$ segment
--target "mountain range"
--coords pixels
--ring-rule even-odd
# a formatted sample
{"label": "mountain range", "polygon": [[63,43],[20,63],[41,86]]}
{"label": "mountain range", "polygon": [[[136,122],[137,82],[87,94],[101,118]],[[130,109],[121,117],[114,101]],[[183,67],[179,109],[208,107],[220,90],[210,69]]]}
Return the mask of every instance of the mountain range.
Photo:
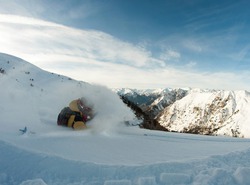
{"label": "mountain range", "polygon": [[223,135],[237,137],[250,137],[250,93],[244,90],[234,91],[223,90],[193,89],[189,88],[183,89],[175,89],[168,88],[164,89],[145,90],[127,89],[116,89],[116,91],[127,104],[132,105],[133,110],[143,116],[144,120],[142,124],[142,127],[146,128],[169,131],[209,135]]}

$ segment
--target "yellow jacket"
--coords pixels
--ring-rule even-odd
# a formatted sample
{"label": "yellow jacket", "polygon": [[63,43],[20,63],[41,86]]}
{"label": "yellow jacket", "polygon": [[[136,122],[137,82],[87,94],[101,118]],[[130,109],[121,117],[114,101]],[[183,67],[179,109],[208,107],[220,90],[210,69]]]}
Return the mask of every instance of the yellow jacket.
{"label": "yellow jacket", "polygon": [[[74,120],[76,119],[76,115],[71,115],[68,121],[68,127],[71,127],[77,130],[81,129],[85,129],[86,127],[85,122],[82,120]],[[81,112],[78,107],[78,100],[72,100],[74,101],[70,102],[69,107],[72,111],[79,113],[81,116],[81,117],[83,116]]]}

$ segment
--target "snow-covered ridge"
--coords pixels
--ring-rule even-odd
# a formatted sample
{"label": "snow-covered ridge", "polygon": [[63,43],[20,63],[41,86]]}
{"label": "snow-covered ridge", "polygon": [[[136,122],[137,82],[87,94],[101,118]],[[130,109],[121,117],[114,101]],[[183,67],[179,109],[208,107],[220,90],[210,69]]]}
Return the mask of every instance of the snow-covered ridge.
{"label": "snow-covered ridge", "polygon": [[158,116],[159,123],[170,131],[185,132],[204,134],[215,135],[225,135],[239,137],[250,137],[250,99],[249,92],[245,91],[226,91],[219,90],[215,91],[191,91],[187,96],[171,105],[171,106],[165,108],[163,112]]}
{"label": "snow-covered ridge", "polygon": [[[177,132],[184,132],[209,135],[224,135],[238,137],[250,137],[250,93],[244,90],[234,91],[202,89],[177,89],[165,88],[167,89],[146,90],[142,91],[129,89],[118,90],[117,93],[121,96],[125,96],[130,101],[135,103],[150,117],[156,120],[159,124],[167,129],[167,130]],[[141,101],[142,97],[144,101]]]}
{"label": "snow-covered ridge", "polygon": [[158,89],[149,89],[141,90],[133,89],[129,89],[123,88],[125,89],[116,89],[114,90],[118,95],[126,97],[129,100],[136,104],[144,111],[148,114],[150,114],[154,117],[167,106],[171,104],[177,100],[180,99],[185,96],[188,92],[187,90],[181,89],[174,89],[168,88],[162,89],[164,88]]}

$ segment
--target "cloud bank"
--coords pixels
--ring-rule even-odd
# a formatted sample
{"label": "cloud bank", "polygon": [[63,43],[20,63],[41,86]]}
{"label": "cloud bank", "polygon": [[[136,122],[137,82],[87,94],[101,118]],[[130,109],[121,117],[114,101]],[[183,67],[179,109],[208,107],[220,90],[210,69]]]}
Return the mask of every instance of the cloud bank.
{"label": "cloud bank", "polygon": [[[176,63],[182,59],[182,53],[176,50],[166,49],[158,56],[153,56],[152,52],[142,45],[129,43],[118,39],[104,32],[93,30],[82,30],[68,27],[58,24],[32,18],[24,17],[13,15],[0,14],[0,52],[14,55],[22,58],[46,70],[53,72],[62,74],[80,80],[105,85],[112,88],[124,87],[137,88],[189,87],[209,88],[230,89],[243,89],[250,90],[247,83],[250,79],[248,71],[240,74],[216,72],[218,73],[206,73],[192,70],[192,66],[195,66],[195,61],[190,61],[189,65],[176,68],[167,64],[172,61]],[[200,51],[200,49],[194,43],[185,42],[190,49]]]}

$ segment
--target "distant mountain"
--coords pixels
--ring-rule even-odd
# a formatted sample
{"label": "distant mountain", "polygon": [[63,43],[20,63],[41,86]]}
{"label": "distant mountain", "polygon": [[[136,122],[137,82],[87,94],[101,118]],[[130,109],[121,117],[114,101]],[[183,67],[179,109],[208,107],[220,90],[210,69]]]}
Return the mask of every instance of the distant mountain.
{"label": "distant mountain", "polygon": [[129,107],[134,111],[138,118],[142,119],[141,127],[144,128],[159,130],[163,130],[166,131],[167,129],[159,124],[157,120],[156,119],[157,115],[163,111],[165,107],[169,106],[170,105],[176,101],[182,98],[188,93],[188,89],[172,89],[168,88],[164,89],[151,89],[143,90],[131,89],[123,88],[121,89],[116,89],[114,90]]}
{"label": "distant mountain", "polygon": [[167,89],[147,90],[140,91],[133,89],[119,89],[115,91],[124,99],[128,102],[133,105],[133,109],[136,113],[139,108],[141,113],[139,114],[144,116],[144,120],[141,125],[145,128],[170,131],[175,132],[179,132],[210,135],[224,135],[238,137],[250,137],[250,93],[246,91],[235,91],[213,90],[191,89],[175,89],[165,88]]}
{"label": "distant mountain", "polygon": [[139,107],[144,112],[149,115],[153,118],[159,114],[163,109],[176,101],[182,98],[187,94],[188,90],[180,89],[172,89],[168,88],[164,89],[149,89],[145,90],[129,89],[124,88],[120,89],[115,90],[117,94],[125,98]]}
{"label": "distant mountain", "polygon": [[250,137],[250,93],[246,91],[234,91],[212,90],[201,90],[191,90],[187,96],[167,107],[157,116],[157,120],[159,123],[170,131],[183,132],[202,134],[211,135],[225,135],[237,137]]}

